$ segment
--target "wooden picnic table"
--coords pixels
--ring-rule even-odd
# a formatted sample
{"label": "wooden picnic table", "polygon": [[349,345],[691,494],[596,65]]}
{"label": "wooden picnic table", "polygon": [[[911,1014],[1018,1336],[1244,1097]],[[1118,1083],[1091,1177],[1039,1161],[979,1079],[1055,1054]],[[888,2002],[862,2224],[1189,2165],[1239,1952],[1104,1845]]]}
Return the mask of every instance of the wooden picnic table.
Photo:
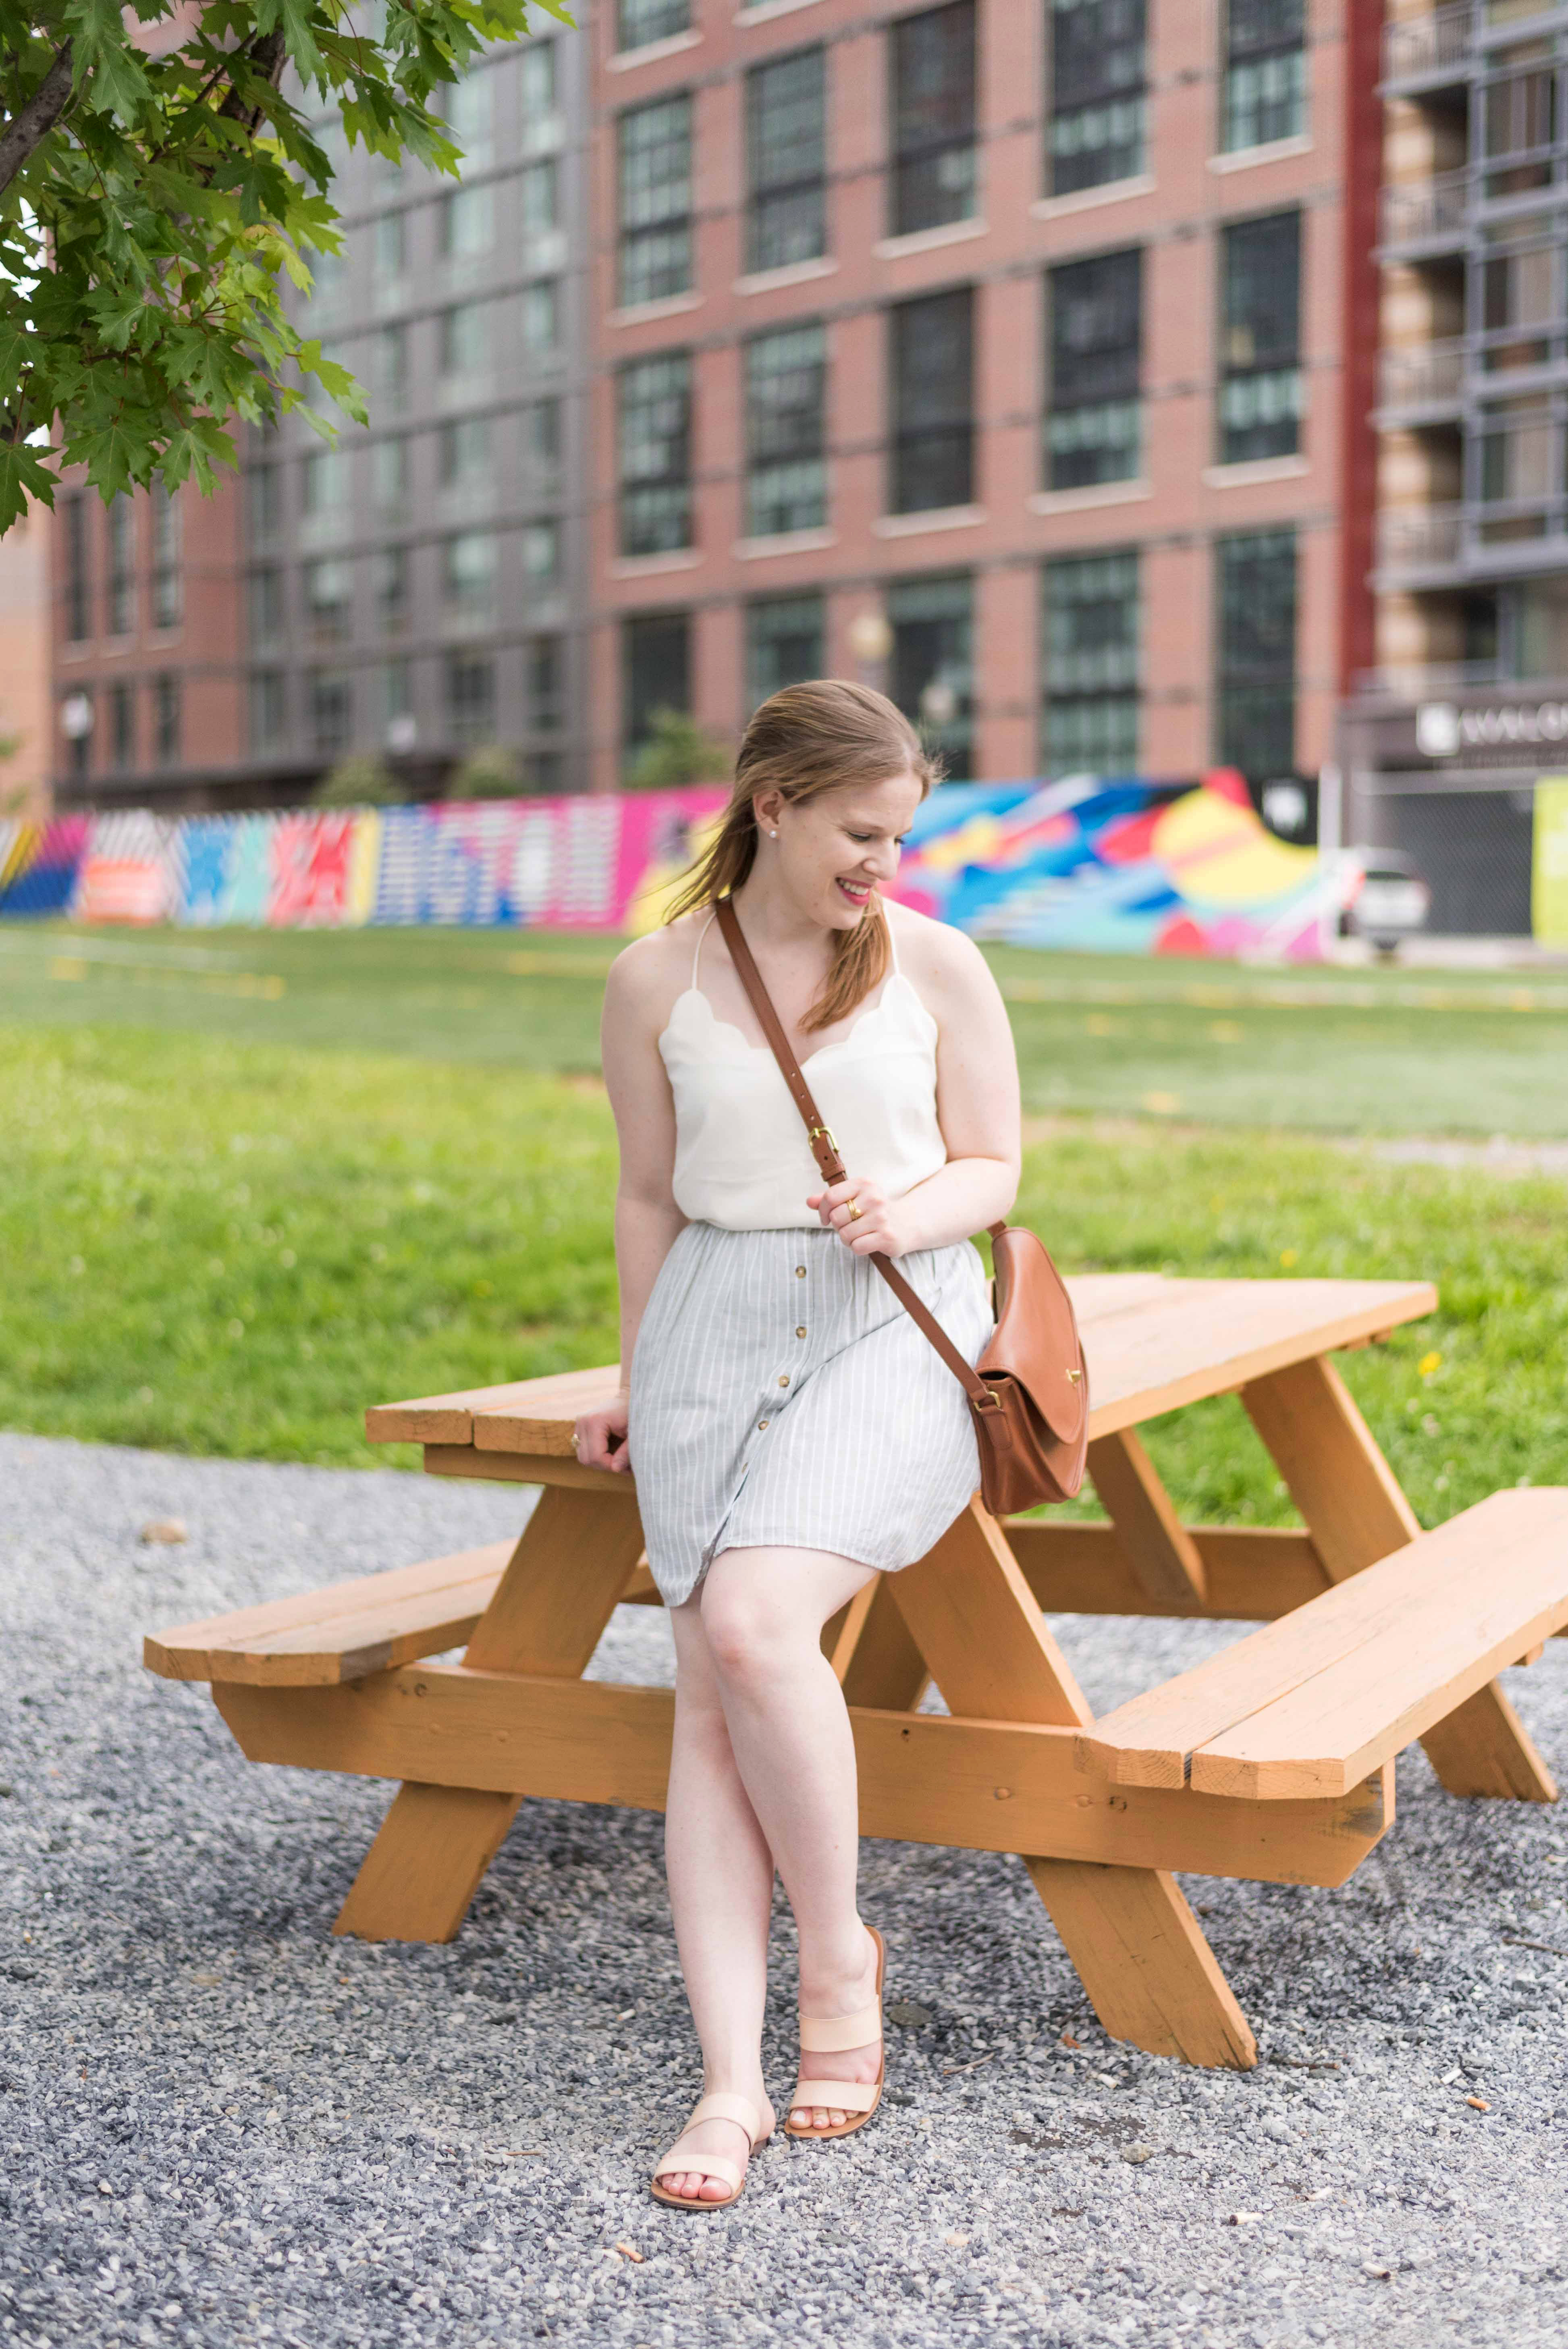
{"label": "wooden picnic table", "polygon": [[[1437,1293],[1426,1281],[1191,1279],[1119,1273],[1069,1281],[1084,1337],[1092,1402],[1089,1473],[1109,1523],[989,1516],[977,1495],[923,1560],[872,1582],[825,1628],[824,1644],[851,1708],[863,1834],[1020,1854],[1108,2032],[1202,2064],[1250,2065],[1256,2046],[1173,1872],[1330,1887],[1344,1882],[1392,1822],[1394,1754],[1415,1735],[1452,1793],[1553,1800],[1553,1783],[1493,1676],[1568,1624],[1568,1493],[1506,1492],[1426,1537],[1329,1357],[1432,1311]],[[146,1661],[170,1677],[211,1681],[219,1708],[248,1758],[403,1782],[337,1919],[336,1930],[378,1940],[450,1940],[525,1795],[664,1808],[674,1692],[583,1677],[616,1605],[659,1603],[645,1561],[634,1476],[580,1465],[572,1451],[574,1417],[611,1397],[614,1366],[370,1408],[373,1441],[421,1444],[428,1473],[543,1487],[519,1538],[150,1637]],[[1162,1413],[1237,1392],[1305,1521],[1297,1529],[1182,1526],[1136,1432]],[[1075,1613],[1247,1619],[1264,1625],[1196,1669],[1096,1721],[1045,1618]],[[934,1679],[947,1714],[915,1710]],[[422,1661],[467,1642],[460,1663]]]}

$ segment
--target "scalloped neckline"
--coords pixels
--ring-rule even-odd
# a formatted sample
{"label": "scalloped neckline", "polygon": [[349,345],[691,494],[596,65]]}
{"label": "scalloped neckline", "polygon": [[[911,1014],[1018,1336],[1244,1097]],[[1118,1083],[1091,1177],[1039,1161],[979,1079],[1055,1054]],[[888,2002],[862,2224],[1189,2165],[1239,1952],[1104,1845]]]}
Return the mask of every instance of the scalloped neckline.
{"label": "scalloped neckline", "polygon": [[[711,1026],[736,1038],[745,1051],[774,1060],[772,1049],[769,1042],[752,1043],[736,1023],[721,1018],[713,1008],[710,1000],[700,988],[692,986],[682,991],[672,1007],[670,1018],[657,1040],[661,1047],[671,1031],[679,1005],[693,996],[702,1004]],[[859,1013],[845,1035],[818,1048],[798,1061],[802,1070],[820,1058],[843,1048],[852,1040],[861,1027],[885,1010],[889,990],[901,981],[913,992],[913,983],[901,969],[887,975],[876,1002]],[[921,1011],[931,1017],[917,993],[914,999]]]}

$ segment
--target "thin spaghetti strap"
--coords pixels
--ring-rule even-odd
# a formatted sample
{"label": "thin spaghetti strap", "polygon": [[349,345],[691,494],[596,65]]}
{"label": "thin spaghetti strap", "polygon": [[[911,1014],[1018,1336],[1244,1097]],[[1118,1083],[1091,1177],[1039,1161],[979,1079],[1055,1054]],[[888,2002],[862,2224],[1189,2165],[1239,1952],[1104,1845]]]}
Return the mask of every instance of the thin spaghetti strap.
{"label": "thin spaghetti strap", "polygon": [[715,917],[717,909],[716,905],[710,911],[707,919],[698,933],[695,946],[690,985],[693,991],[697,991],[697,969],[701,946],[707,927]]}
{"label": "thin spaghetti strap", "polygon": [[894,926],[890,918],[884,903],[882,915],[884,928],[888,937],[892,958],[892,968],[894,975],[900,975],[900,968]]}

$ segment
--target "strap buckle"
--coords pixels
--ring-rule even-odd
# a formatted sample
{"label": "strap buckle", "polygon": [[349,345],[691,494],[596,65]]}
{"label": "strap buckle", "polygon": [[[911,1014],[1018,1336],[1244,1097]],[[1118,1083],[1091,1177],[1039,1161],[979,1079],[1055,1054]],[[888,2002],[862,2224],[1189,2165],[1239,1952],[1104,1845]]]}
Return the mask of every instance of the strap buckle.
{"label": "strap buckle", "polygon": [[824,1138],[836,1160],[841,1154],[836,1139],[830,1128],[825,1125],[812,1124],[808,1129],[809,1140],[813,1143],[820,1137]]}
{"label": "strap buckle", "polygon": [[974,1408],[979,1411],[994,1410],[1000,1413],[1004,1408],[1003,1400],[995,1391],[986,1388],[985,1392],[985,1399],[973,1398]]}

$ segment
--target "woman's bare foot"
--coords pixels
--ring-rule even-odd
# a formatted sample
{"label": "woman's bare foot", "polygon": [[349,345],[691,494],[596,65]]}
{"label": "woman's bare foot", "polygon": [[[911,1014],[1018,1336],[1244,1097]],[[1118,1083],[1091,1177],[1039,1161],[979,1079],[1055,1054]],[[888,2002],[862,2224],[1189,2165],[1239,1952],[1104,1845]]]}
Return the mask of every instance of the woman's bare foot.
{"label": "woman's bare foot", "polygon": [[[865,1958],[860,1971],[830,1981],[809,1982],[802,1973],[800,2004],[811,2016],[820,2018],[851,2013],[877,2002],[877,1947],[869,1932],[864,1932]],[[825,2052],[801,2050],[799,2069],[803,2079],[822,2078],[873,2083],[882,2063],[882,2043],[880,2037],[859,2048]],[[841,2108],[804,2106],[797,2102],[791,2105],[789,2119],[798,2128],[838,2127],[852,2116]]]}
{"label": "woman's bare foot", "polygon": [[[666,2172],[658,2182],[669,2194],[686,2201],[720,2201],[727,2199],[732,2190],[725,2178],[701,2169],[700,2154],[709,2152],[738,2164],[744,2173],[752,2147],[745,2127],[738,2122],[720,2118],[705,2120],[683,2135],[680,2143],[691,2151],[698,2165],[687,2171]],[[757,2106],[761,2120],[762,2142],[778,2124],[776,2111],[759,2085],[738,2091]],[[712,2084],[705,2084],[704,2094],[714,2093]]]}

